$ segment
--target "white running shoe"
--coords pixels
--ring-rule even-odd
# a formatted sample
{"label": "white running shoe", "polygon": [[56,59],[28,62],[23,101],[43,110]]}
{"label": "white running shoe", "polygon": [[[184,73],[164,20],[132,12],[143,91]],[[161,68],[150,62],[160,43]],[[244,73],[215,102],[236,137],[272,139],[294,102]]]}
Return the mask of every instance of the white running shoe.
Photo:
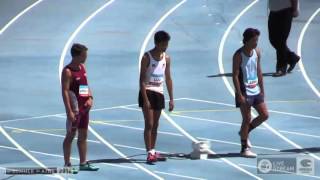
{"label": "white running shoe", "polygon": [[240,154],[242,157],[249,158],[256,158],[257,156],[258,155],[254,153],[249,149],[251,148],[246,148],[245,150],[240,152]]}

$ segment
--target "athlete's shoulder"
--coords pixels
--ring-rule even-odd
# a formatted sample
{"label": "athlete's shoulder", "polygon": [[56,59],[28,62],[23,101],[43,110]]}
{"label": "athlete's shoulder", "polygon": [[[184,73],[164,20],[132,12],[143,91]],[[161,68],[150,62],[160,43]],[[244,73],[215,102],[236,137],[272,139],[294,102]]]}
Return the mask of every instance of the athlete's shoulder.
{"label": "athlete's shoulder", "polygon": [[66,65],[63,69],[62,72],[66,72],[64,73],[69,72],[71,73],[71,69],[69,65],[70,64]]}
{"label": "athlete's shoulder", "polygon": [[80,66],[82,68],[85,70],[86,70],[86,68],[85,64],[81,63]]}
{"label": "athlete's shoulder", "polygon": [[235,52],[233,57],[236,58],[241,58],[242,48],[242,47],[238,49],[235,51]]}
{"label": "athlete's shoulder", "polygon": [[261,54],[261,49],[257,47],[256,49],[255,47],[255,51],[258,53],[256,54]]}
{"label": "athlete's shoulder", "polygon": [[70,78],[72,76],[72,72],[69,66],[68,65],[64,67],[62,71],[62,78]]}
{"label": "athlete's shoulder", "polygon": [[257,47],[256,49],[255,47],[255,51],[258,57],[260,58],[261,56],[261,49]]}
{"label": "athlete's shoulder", "polygon": [[142,69],[145,68],[147,68],[149,66],[150,62],[150,58],[148,54],[148,52],[145,52],[141,59],[141,63],[140,61]]}
{"label": "athlete's shoulder", "polygon": [[170,59],[171,59],[169,54],[167,53],[164,54],[165,56],[166,61],[170,61]]}
{"label": "athlete's shoulder", "polygon": [[144,59],[149,60],[150,58],[149,52],[150,53],[148,50],[147,53],[146,51],[142,57],[142,59]]}

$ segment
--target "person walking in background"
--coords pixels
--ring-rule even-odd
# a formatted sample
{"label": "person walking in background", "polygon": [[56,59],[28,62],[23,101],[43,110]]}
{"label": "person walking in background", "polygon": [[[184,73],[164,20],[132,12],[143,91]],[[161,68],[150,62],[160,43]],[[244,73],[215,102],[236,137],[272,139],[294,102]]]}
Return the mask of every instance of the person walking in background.
{"label": "person walking in background", "polygon": [[287,40],[289,36],[291,28],[293,18],[298,17],[299,13],[299,0],[269,0],[269,8],[270,12],[269,14],[268,23],[269,39],[271,44],[276,50],[277,60],[276,67],[276,71],[274,74],[275,77],[284,76],[287,72],[290,73],[294,68],[297,63],[300,59],[298,55],[289,49],[287,45]]}

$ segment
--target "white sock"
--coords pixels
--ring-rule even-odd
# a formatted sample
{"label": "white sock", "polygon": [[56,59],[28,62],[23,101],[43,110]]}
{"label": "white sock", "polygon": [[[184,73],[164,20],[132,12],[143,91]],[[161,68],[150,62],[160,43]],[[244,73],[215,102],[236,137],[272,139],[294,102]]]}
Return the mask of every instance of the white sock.
{"label": "white sock", "polygon": [[152,149],[147,152],[150,153],[153,155],[155,154],[155,150],[153,149]]}

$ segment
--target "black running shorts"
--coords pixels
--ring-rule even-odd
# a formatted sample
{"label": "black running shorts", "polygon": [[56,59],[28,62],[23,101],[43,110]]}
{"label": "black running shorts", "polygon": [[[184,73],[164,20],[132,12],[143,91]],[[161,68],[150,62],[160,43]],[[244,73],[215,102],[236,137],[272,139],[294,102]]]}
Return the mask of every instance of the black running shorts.
{"label": "black running shorts", "polygon": [[[165,108],[165,106],[164,95],[160,93],[154,91],[146,90],[147,96],[149,101],[151,105],[151,109],[156,110],[161,110]],[[139,96],[138,100],[139,104],[139,107],[143,107],[143,97],[141,92],[139,92]]]}

